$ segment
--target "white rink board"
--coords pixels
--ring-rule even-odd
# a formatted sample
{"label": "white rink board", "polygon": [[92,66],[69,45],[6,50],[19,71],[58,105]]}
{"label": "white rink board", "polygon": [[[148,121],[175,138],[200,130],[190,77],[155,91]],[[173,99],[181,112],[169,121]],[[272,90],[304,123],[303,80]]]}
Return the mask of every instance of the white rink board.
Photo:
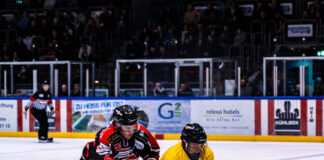
{"label": "white rink board", "polygon": [[17,100],[1,100],[0,103],[0,131],[16,131],[18,130],[17,121],[18,117],[17,119]]}
{"label": "white rink board", "polygon": [[195,100],[191,100],[191,123],[198,123],[202,125],[205,130],[207,134],[224,135],[254,135],[255,131],[255,107],[254,100]]}

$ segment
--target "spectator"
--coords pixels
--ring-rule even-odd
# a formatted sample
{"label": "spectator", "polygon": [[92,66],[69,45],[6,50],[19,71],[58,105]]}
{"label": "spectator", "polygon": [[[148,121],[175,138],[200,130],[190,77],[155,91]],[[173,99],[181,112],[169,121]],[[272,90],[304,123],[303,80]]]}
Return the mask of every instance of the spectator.
{"label": "spectator", "polygon": [[229,30],[227,25],[224,25],[224,29],[221,35],[221,46],[223,47],[224,51],[224,52],[223,56],[227,56],[228,54],[228,45],[232,43],[233,37],[233,36]]}
{"label": "spectator", "polygon": [[80,39],[83,33],[82,30],[83,32],[83,28],[84,29],[82,24],[80,23],[79,18],[75,17],[72,23],[72,28],[74,32],[74,37],[78,40]]}
{"label": "spectator", "polygon": [[55,6],[56,0],[45,0],[44,6],[43,4],[44,9],[51,10],[53,10]]}
{"label": "spectator", "polygon": [[194,9],[192,4],[188,4],[187,6],[187,10],[184,17],[184,23],[189,25],[192,26],[197,24],[200,20],[200,13],[195,9]]}
{"label": "spectator", "polygon": [[30,19],[27,12],[25,11],[24,11],[22,16],[19,20],[17,24],[18,27],[21,31],[21,33],[24,33],[27,29],[29,25],[30,21]]}
{"label": "spectator", "polygon": [[176,22],[176,20],[175,15],[176,15],[173,11],[170,5],[166,6],[162,12],[161,19],[161,24],[167,23],[168,21],[172,23],[173,24],[177,23]]}
{"label": "spectator", "polygon": [[175,35],[173,31],[170,27],[168,30],[168,33],[164,36],[163,41],[163,45],[166,46],[169,44],[167,43],[175,43],[175,41],[177,41],[176,33]]}
{"label": "spectator", "polygon": [[8,29],[16,29],[18,24],[17,25],[18,22],[17,17],[15,13],[12,13],[10,17],[10,19],[8,23]]}
{"label": "spectator", "polygon": [[123,40],[126,38],[127,38],[128,34],[129,20],[129,18],[128,13],[126,9],[122,9],[121,13],[118,20],[118,28],[117,26],[119,36],[120,36],[119,38]]}
{"label": "spectator", "polygon": [[243,12],[241,8],[239,6],[236,0],[234,0],[230,3],[232,4],[230,5],[229,9],[226,14],[228,16],[225,18],[230,19],[234,16],[238,17],[236,18],[239,19],[243,18]]}
{"label": "spectator", "polygon": [[153,90],[152,91],[151,97],[152,96],[164,97],[167,96],[166,90],[165,92],[163,85],[162,87],[161,82],[156,82]]}
{"label": "spectator", "polygon": [[97,30],[95,23],[94,23],[92,18],[90,18],[86,24],[83,32],[83,38],[88,39],[89,39],[90,44],[93,45],[95,40],[96,40],[96,28]]}
{"label": "spectator", "polygon": [[129,59],[134,59],[138,58],[138,50],[137,46],[132,39],[128,41],[126,48],[126,58]]}
{"label": "spectator", "polygon": [[163,33],[161,25],[158,25],[152,34],[152,38],[153,42],[156,42],[161,43],[164,37],[164,33]]}
{"label": "spectator", "polygon": [[87,61],[91,60],[92,56],[92,47],[86,43],[84,41],[83,43],[82,41],[81,46],[79,50],[79,53],[78,58],[82,61]]}
{"label": "spectator", "polygon": [[244,43],[245,39],[245,35],[241,30],[240,28],[237,28],[236,31],[233,42],[233,44],[238,45],[242,45],[240,44]]}
{"label": "spectator", "polygon": [[[268,16],[268,10],[269,10],[267,5],[262,1],[264,0],[258,0],[254,6],[253,15],[253,19],[256,20],[260,20],[262,16],[261,12],[265,12],[263,14],[267,16]],[[264,19],[266,19],[269,17],[264,17]]]}
{"label": "spectator", "polygon": [[29,30],[28,33],[30,33],[32,35],[36,35],[37,33],[38,31],[39,33],[39,26],[38,28],[37,24],[35,20],[31,20],[31,23],[28,30]]}
{"label": "spectator", "polygon": [[1,14],[0,16],[0,29],[6,29],[7,25],[8,27],[8,22],[6,20]]}
{"label": "spectator", "polygon": [[195,47],[193,51],[193,52],[195,55],[195,57],[200,58],[210,58],[209,52],[206,51],[206,47],[203,43],[203,40],[201,39],[199,39],[196,46]]}
{"label": "spectator", "polygon": [[280,0],[272,0],[271,3],[270,12],[270,16],[273,20],[274,19],[276,14],[278,14],[283,15],[283,11],[280,5],[280,2],[277,2]]}
{"label": "spectator", "polygon": [[313,2],[313,6],[312,4],[309,9],[311,17],[315,18],[316,17],[316,13],[319,12],[321,7],[320,0],[314,0]]}
{"label": "spectator", "polygon": [[217,15],[217,11],[213,8],[212,4],[208,3],[207,5],[207,9],[205,10],[204,11],[201,17],[201,20],[204,25],[209,25],[217,23],[215,22]]}
{"label": "spectator", "polygon": [[64,83],[63,83],[60,88],[59,96],[62,97],[67,97],[68,96],[67,85]]}
{"label": "spectator", "polygon": [[40,56],[39,60],[42,61],[52,61],[56,60],[56,57],[57,53],[55,47],[54,45],[53,47],[53,43],[49,43],[49,44],[46,50],[48,51],[43,55]]}
{"label": "spectator", "polygon": [[187,83],[183,82],[181,84],[180,82],[180,87],[178,92],[178,96],[181,97],[188,97],[193,96],[193,92],[191,88],[189,87]]}
{"label": "spectator", "polygon": [[146,38],[151,36],[149,31],[147,27],[143,27],[142,31],[139,35],[139,40],[143,42],[144,42]]}
{"label": "spectator", "polygon": [[73,87],[74,85],[73,91],[71,95],[72,96],[81,96],[80,93],[81,95],[80,90],[80,84],[78,83],[74,83]]}
{"label": "spectator", "polygon": [[310,17],[309,11],[306,9],[305,8],[302,15],[302,19],[305,20],[309,19]]}
{"label": "spectator", "polygon": [[190,38],[186,38],[184,44],[182,45],[179,53],[179,57],[182,58],[189,58],[193,56],[191,55],[193,47],[190,40],[188,39]]}

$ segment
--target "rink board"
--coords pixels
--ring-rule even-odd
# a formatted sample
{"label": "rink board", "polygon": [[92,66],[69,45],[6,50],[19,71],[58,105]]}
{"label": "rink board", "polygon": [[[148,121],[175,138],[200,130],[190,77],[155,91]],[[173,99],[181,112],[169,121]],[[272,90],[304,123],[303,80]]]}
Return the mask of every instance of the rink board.
{"label": "rink board", "polygon": [[[112,110],[118,105],[127,104],[138,106],[145,114],[144,122],[148,124],[148,129],[159,139],[179,139],[183,124],[189,123],[198,123],[203,126],[210,140],[269,141],[300,141],[323,142],[323,99],[300,99],[296,98],[264,99],[255,99],[251,98],[239,99],[225,98],[221,99],[211,98],[74,98],[70,99],[58,98],[53,100],[53,105],[56,111],[50,123],[50,131],[54,137],[71,138],[92,138],[97,129],[108,124],[109,118]],[[0,136],[21,137],[33,137],[38,129],[37,123],[33,117],[28,112],[27,116],[23,115],[24,106],[28,103],[28,99],[23,99],[19,98],[15,99],[0,99],[0,106],[3,110],[0,113]]]}

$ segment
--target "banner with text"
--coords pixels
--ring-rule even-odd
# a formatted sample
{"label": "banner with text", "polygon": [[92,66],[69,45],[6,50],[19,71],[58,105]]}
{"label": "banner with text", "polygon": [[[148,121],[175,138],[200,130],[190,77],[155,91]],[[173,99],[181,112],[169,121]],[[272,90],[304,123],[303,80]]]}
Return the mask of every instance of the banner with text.
{"label": "banner with text", "polygon": [[288,27],[288,35],[286,35],[290,38],[305,37],[312,37],[313,35],[313,24],[289,24]]}
{"label": "banner with text", "polygon": [[73,132],[77,131],[78,132],[95,132],[104,127],[108,125],[109,121],[115,107],[126,104],[124,100],[73,100],[72,103],[72,126]]}
{"label": "banner with text", "polygon": [[17,100],[1,100],[0,103],[0,131],[17,131]]}
{"label": "banner with text", "polygon": [[224,135],[254,135],[255,128],[254,123],[255,118],[254,113],[255,112],[254,107],[254,100],[191,100],[191,123],[198,123],[202,125],[205,130],[207,134]]}
{"label": "banner with text", "polygon": [[[145,113],[147,113],[143,115],[148,115],[147,121],[148,123],[148,127],[147,125],[148,130],[152,133],[164,134],[171,133],[180,134],[185,124],[190,123],[190,100],[127,100],[126,103],[130,105],[139,107]],[[141,115],[139,117],[141,120]]]}

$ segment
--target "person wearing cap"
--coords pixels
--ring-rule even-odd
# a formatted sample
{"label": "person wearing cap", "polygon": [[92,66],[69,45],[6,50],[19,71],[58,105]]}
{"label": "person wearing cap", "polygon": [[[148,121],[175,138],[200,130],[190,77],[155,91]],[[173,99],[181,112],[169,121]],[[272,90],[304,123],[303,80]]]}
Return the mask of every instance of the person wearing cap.
{"label": "person wearing cap", "polygon": [[181,142],[180,142],[173,146],[168,149],[163,155],[161,160],[214,160],[214,155],[212,150],[207,145],[207,136],[203,128],[197,123],[192,123],[194,124],[186,124],[184,128],[183,129],[181,136]]}
{"label": "person wearing cap", "polygon": [[46,112],[46,108],[48,105],[52,113],[54,112],[54,109],[52,105],[52,97],[50,92],[49,91],[49,82],[46,80],[44,80],[41,85],[41,88],[37,91],[30,97],[30,101],[25,107],[24,113],[26,117],[27,113],[27,112],[29,108],[32,114],[38,121],[40,125],[38,132],[38,138],[39,142],[43,143],[48,142],[52,142],[53,138],[52,137],[48,137],[48,118]]}

